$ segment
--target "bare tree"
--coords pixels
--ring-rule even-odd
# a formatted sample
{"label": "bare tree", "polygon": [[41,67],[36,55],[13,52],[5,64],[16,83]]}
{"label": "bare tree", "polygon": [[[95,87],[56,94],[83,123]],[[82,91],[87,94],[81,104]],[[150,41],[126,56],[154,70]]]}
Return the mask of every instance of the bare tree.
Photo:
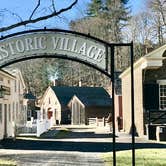
{"label": "bare tree", "polygon": [[[11,14],[11,15],[16,16],[19,18],[19,21],[13,24],[6,26],[0,28],[0,32],[4,32],[21,26],[25,26],[29,24],[33,24],[39,22],[43,20],[48,20],[46,19],[52,18],[56,16],[58,16],[63,13],[69,10],[74,6],[75,6],[78,1],[79,0],[74,0],[72,3],[65,7],[60,9],[57,12],[55,8],[54,0],[51,0],[50,3],[51,3],[49,9],[50,13],[43,15],[37,16],[39,17],[34,17],[35,14],[39,8],[41,4],[41,0],[37,0],[37,3],[35,7],[32,11],[29,17],[30,18],[28,18],[24,20],[22,20],[21,16],[20,16],[17,14],[13,12],[9,11],[8,12],[12,13]],[[3,10],[0,11],[2,13],[5,11]],[[5,8],[6,12],[7,10]]]}
{"label": "bare tree", "polygon": [[161,16],[161,20],[166,27],[166,0],[149,0],[149,6],[153,12],[154,12],[160,15]]}
{"label": "bare tree", "polygon": [[166,42],[165,37],[166,39],[165,33],[166,35],[166,0],[149,0],[148,6],[152,14],[153,18],[153,25],[154,37],[157,37],[157,41],[159,46],[164,44]]}
{"label": "bare tree", "polygon": [[[47,3],[47,7],[43,5],[44,1],[39,0],[33,1],[36,2],[36,3],[27,17],[23,19],[23,15],[19,14],[21,13],[16,13],[13,9],[13,11],[8,8],[0,9],[0,24],[1,22],[0,28],[0,33],[5,33],[9,30],[11,30],[22,26],[33,25],[41,21],[58,16],[71,9],[75,6],[78,1],[79,0],[75,0],[69,1],[69,2],[67,6],[63,5],[63,7],[59,9],[57,9],[57,7],[55,3],[57,1],[53,0],[48,0],[45,4],[46,5]],[[55,74],[56,70],[56,68],[54,68],[54,72],[51,73],[49,66],[51,62],[49,59],[49,63],[46,63],[47,59],[40,59],[42,60],[37,59],[38,63],[36,63],[36,60],[31,60],[24,62],[14,64],[10,67],[19,68],[22,72],[23,76],[27,86],[27,90],[29,90],[33,92],[33,93],[37,95],[41,95],[45,89],[46,89],[49,84],[49,78],[50,74]],[[14,18],[15,19],[16,17],[15,23],[12,24],[12,23],[6,26],[1,26],[1,25],[5,24],[2,19],[7,20],[8,16],[13,19]],[[53,61],[54,67],[57,63]]]}

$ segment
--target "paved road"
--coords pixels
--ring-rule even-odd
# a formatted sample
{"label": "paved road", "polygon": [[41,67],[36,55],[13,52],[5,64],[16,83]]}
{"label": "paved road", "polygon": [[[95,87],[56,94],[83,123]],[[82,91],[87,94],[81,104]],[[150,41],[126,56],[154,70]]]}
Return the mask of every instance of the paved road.
{"label": "paved road", "polygon": [[109,139],[109,145],[111,140],[111,133],[95,133],[92,128],[70,128],[70,132],[65,136],[55,140],[55,135],[57,134],[57,130],[62,130],[58,127],[42,135],[42,137],[38,139],[32,138],[19,138],[14,141],[12,140],[1,141],[0,158],[12,159],[16,161],[19,166],[49,166],[104,166],[104,162],[101,158],[101,152],[110,151],[105,147],[104,139]]}
{"label": "paved road", "polygon": [[[57,130],[61,130],[61,128],[57,128],[52,130],[45,134],[39,139],[25,139],[25,138],[13,140],[1,141],[0,158],[8,158],[13,159],[17,161],[18,165],[22,166],[23,165],[31,165],[36,166],[34,165],[62,166],[71,166],[69,165],[78,166],[101,166],[105,164],[101,158],[101,154],[113,151],[112,150],[112,134],[108,133],[109,132],[100,128],[96,129],[88,128],[69,128],[70,132],[65,136],[55,140],[55,135],[57,132]],[[117,138],[116,149],[119,150],[124,150],[131,149],[131,139],[128,135],[122,134]],[[137,139],[136,148],[166,148],[166,144],[159,144],[148,141],[145,139],[141,138]]]}
{"label": "paved road", "polygon": [[31,151],[9,150],[0,150],[0,158],[11,159],[15,161],[17,161],[17,165],[22,166],[104,166],[104,163],[101,158],[101,154],[97,153],[91,153],[71,152],[60,152],[40,151]]}

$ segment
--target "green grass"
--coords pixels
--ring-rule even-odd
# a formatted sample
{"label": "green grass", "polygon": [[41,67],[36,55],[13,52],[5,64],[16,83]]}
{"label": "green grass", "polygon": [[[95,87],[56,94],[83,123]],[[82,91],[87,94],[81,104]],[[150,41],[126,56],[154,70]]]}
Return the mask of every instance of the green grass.
{"label": "green grass", "polygon": [[16,166],[17,165],[15,161],[4,159],[0,159],[0,166]]}
{"label": "green grass", "polygon": [[65,129],[61,129],[55,136],[56,139],[62,138],[66,138],[70,131],[69,130],[64,128]]}
{"label": "green grass", "polygon": [[[138,149],[140,150],[136,150],[135,154],[136,160],[136,166],[166,166],[166,149]],[[132,154],[131,150],[125,150],[127,151],[122,151],[116,152],[116,156],[117,166],[128,166],[132,165]],[[112,166],[113,161],[112,154],[113,153],[108,153],[103,155],[102,156],[103,160],[104,159],[106,166]]]}

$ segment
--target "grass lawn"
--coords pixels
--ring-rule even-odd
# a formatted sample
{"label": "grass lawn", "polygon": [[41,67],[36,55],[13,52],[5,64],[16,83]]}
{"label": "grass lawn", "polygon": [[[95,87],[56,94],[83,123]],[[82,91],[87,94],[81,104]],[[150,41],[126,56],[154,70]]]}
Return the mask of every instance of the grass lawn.
{"label": "grass lawn", "polygon": [[0,166],[16,166],[17,164],[16,165],[15,161],[4,159],[0,159]]}
{"label": "grass lawn", "polygon": [[67,137],[67,135],[68,135],[70,131],[67,129],[66,128],[59,130],[59,132],[55,135],[55,139],[58,138],[56,139],[63,138]]}
{"label": "grass lawn", "polygon": [[[136,160],[136,166],[166,166],[166,149],[138,149],[135,154]],[[130,150],[125,150],[127,151],[122,151],[116,152],[116,156],[117,166],[128,166],[132,165],[132,151]],[[105,166],[112,166],[113,161],[112,154],[113,153],[109,153],[102,155],[102,157],[107,165]]]}

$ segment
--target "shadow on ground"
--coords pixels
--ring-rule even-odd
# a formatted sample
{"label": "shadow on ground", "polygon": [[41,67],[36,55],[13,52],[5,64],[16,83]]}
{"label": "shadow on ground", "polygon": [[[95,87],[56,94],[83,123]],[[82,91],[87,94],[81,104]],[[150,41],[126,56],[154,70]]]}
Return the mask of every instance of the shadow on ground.
{"label": "shadow on ground", "polygon": [[[57,151],[71,151],[90,152],[111,152],[113,144],[108,142],[77,142],[68,141],[66,142],[58,141],[34,140],[26,140],[16,139],[15,141],[11,140],[4,140],[0,142],[0,145],[1,149],[5,149],[22,150],[38,150]],[[166,148],[166,144],[152,143],[136,143],[135,146],[136,149],[147,148]],[[117,151],[122,150],[127,150],[131,149],[131,144],[129,143],[116,143],[116,149]]]}
{"label": "shadow on ground", "polygon": [[83,139],[90,138],[112,138],[113,135],[110,133],[100,134],[99,132],[98,134],[94,132],[84,132],[80,131],[82,132],[77,132],[69,130],[70,131],[65,131],[65,134],[63,135],[59,138],[55,137],[57,136],[59,131],[60,131],[60,132],[64,130],[62,130],[56,131],[58,130],[49,130],[48,132],[44,133],[40,136],[40,138],[49,139],[67,139],[65,138],[69,139],[73,138],[71,139],[85,138]]}

